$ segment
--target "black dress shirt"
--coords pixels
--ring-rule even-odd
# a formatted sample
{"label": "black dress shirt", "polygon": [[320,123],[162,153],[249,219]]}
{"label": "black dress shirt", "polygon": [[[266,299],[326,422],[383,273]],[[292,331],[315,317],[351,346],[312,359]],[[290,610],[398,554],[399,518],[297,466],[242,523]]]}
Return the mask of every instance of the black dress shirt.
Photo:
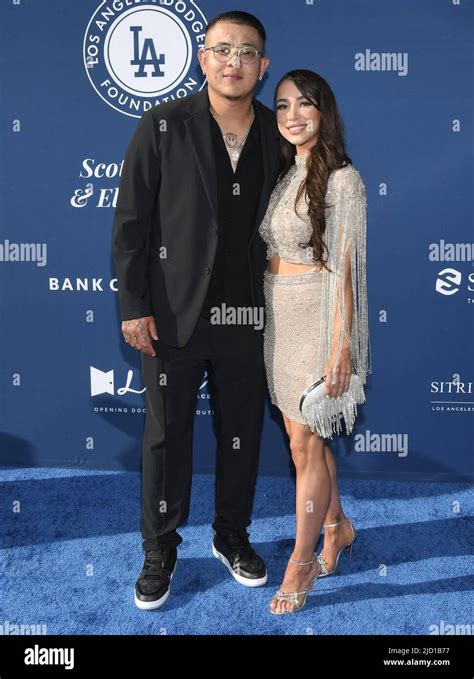
{"label": "black dress shirt", "polygon": [[224,304],[228,307],[248,307],[252,306],[250,271],[248,257],[248,241],[257,208],[263,180],[262,150],[256,120],[253,121],[246,140],[241,150],[236,172],[234,173],[221,130],[210,111],[213,147],[216,164],[218,204],[218,242],[209,285],[201,313],[203,317],[210,318],[212,307],[220,307]]}

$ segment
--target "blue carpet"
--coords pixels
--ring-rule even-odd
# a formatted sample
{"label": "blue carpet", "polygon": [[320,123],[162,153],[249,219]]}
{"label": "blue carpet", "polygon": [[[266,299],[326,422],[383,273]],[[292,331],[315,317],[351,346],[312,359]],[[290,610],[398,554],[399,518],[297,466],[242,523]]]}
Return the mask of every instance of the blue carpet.
{"label": "blue carpet", "polygon": [[137,609],[133,600],[133,586],[144,561],[139,530],[140,480],[139,473],[27,468],[0,470],[3,481],[0,500],[2,521],[0,625],[38,625],[48,634],[320,634],[427,634],[448,629],[446,625],[471,625],[472,557],[472,494],[467,483],[400,482],[340,479],[340,487],[344,510],[359,531],[350,562],[346,551],[341,558],[338,575],[317,581],[304,609],[292,615],[272,616],[267,609],[269,600],[279,586],[293,545],[294,528],[294,481],[281,477],[259,477],[250,532],[252,544],[264,559],[270,576],[266,587],[247,589],[233,580],[225,567],[210,552],[215,481],[211,475],[195,475],[189,521],[179,530],[183,538],[170,597],[162,609],[148,612]]}

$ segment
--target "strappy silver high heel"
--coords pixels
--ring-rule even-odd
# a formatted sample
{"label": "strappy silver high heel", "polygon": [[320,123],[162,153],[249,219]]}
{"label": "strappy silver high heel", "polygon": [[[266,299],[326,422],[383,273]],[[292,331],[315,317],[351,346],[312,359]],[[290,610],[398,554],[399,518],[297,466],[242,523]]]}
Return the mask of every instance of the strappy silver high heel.
{"label": "strappy silver high heel", "polygon": [[[293,608],[287,609],[273,610],[270,603],[269,609],[272,614],[283,614],[296,612],[305,606],[308,591],[313,591],[314,583],[319,576],[321,567],[316,554],[314,554],[312,560],[308,562],[297,562],[290,557],[290,561],[295,564],[302,566],[312,564],[316,562],[319,565],[315,576],[311,580],[308,586],[301,592],[295,592],[285,593],[279,589],[272,598],[272,599],[276,598],[279,602],[285,600],[292,604]],[[304,595],[303,601],[300,603],[298,599],[298,595]]]}
{"label": "strappy silver high heel", "polygon": [[332,575],[336,572],[340,555],[346,548],[350,548],[349,554],[349,558],[351,561],[352,550],[352,546],[354,542],[357,537],[357,532],[350,520],[346,518],[341,521],[337,522],[333,524],[324,525],[323,528],[330,528],[338,526],[347,521],[348,521],[351,528],[352,534],[352,538],[351,542],[343,546],[338,552],[336,556],[335,566],[333,570],[329,571],[327,563],[322,556],[322,551],[317,557],[320,566],[320,570],[319,577],[323,577]]}

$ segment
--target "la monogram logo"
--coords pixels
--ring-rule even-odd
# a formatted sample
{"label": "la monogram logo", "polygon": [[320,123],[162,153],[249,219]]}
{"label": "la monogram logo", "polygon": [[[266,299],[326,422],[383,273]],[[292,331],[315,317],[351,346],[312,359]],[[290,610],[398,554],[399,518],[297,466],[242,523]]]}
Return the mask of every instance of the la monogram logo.
{"label": "la monogram logo", "polygon": [[132,8],[129,2],[104,0],[93,14],[85,32],[83,50],[84,63],[88,77],[95,91],[109,106],[128,116],[140,118],[146,110],[159,104],[193,94],[201,89],[205,83],[199,81],[200,69],[196,54],[200,46],[204,44],[204,32],[207,21],[194,2],[189,0],[147,0]]}

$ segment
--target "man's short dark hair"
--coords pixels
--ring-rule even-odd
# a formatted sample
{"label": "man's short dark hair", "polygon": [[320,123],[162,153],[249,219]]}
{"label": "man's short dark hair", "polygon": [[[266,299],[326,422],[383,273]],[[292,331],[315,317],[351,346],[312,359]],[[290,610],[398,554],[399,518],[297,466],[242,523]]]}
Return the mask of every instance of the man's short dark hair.
{"label": "man's short dark hair", "polygon": [[267,36],[263,24],[253,15],[243,11],[229,11],[220,14],[213,18],[207,25],[205,33],[207,35],[208,31],[219,22],[229,22],[241,25],[249,26],[256,29],[262,41],[262,51],[264,51]]}

